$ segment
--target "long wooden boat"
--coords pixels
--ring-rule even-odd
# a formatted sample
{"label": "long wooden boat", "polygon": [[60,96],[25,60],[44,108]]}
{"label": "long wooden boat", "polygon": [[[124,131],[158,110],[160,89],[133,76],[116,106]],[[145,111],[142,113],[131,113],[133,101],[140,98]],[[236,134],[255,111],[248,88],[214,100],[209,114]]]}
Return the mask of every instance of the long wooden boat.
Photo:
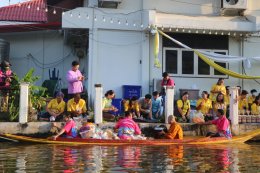
{"label": "long wooden boat", "polygon": [[209,138],[203,137],[197,138],[199,137],[185,137],[185,139],[181,140],[158,139],[134,140],[125,140],[103,139],[92,139],[72,138],[74,139],[64,138],[60,137],[55,140],[54,140],[50,138],[36,138],[24,136],[9,134],[0,134],[0,138],[4,138],[8,140],[20,142],[33,143],[55,144],[72,145],[162,145],[183,144],[193,144],[197,145],[204,144],[215,144],[236,143],[243,143],[249,140],[258,135],[260,135],[260,129],[258,129],[247,133],[243,135],[235,136],[231,139],[227,139],[223,137]]}

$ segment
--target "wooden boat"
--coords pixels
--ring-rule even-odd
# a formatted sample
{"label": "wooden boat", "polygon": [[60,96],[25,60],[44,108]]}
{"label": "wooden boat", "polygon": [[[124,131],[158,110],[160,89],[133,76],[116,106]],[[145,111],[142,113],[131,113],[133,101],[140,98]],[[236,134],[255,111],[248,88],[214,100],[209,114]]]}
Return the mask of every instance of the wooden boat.
{"label": "wooden boat", "polygon": [[254,137],[258,135],[260,135],[260,129],[259,129],[252,131],[243,135],[235,136],[231,139],[227,139],[223,137],[209,138],[203,137],[197,138],[199,137],[185,137],[185,139],[181,140],[158,139],[136,140],[126,140],[104,139],[92,139],[72,138],[74,139],[64,138],[60,137],[55,140],[54,140],[50,138],[36,138],[17,135],[9,134],[0,134],[0,138],[4,138],[8,140],[20,142],[33,143],[55,144],[72,145],[118,145],[116,146],[123,145],[162,145],[183,144],[192,144],[196,145],[205,144],[215,144],[236,143],[243,143]]}

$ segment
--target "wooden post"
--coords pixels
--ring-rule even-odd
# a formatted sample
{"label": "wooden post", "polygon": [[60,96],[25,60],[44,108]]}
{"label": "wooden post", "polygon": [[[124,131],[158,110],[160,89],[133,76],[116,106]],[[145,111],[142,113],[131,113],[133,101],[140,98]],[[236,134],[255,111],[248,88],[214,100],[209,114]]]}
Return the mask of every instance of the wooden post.
{"label": "wooden post", "polygon": [[94,120],[95,124],[98,124],[103,122],[102,106],[102,99],[103,93],[103,89],[101,84],[95,84],[95,94],[94,109]]}
{"label": "wooden post", "polygon": [[168,117],[169,115],[173,115],[174,113],[174,87],[172,86],[167,86],[166,89],[165,104],[165,123],[168,123]]}
{"label": "wooden post", "polygon": [[239,98],[238,93],[238,88],[236,87],[230,87],[230,95],[231,93],[230,100],[230,118],[232,125],[237,125],[239,123],[238,120],[238,96]]}
{"label": "wooden post", "polygon": [[29,83],[20,83],[20,101],[19,106],[20,104],[19,109],[19,123],[27,123],[28,121],[28,115],[29,99]]}

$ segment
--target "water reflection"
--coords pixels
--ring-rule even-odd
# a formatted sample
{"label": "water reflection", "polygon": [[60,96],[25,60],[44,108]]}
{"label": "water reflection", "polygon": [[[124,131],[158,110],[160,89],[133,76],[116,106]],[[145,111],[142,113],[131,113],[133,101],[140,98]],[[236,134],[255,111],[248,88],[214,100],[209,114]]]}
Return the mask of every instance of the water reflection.
{"label": "water reflection", "polygon": [[75,172],[222,172],[231,172],[235,173],[240,172],[251,172],[249,173],[259,172],[260,168],[260,151],[259,144],[247,145],[248,144],[234,145],[203,145],[199,146],[189,145],[153,146],[74,146],[52,145],[20,145],[8,143],[1,143],[0,152],[0,172],[62,172],[66,173]]}

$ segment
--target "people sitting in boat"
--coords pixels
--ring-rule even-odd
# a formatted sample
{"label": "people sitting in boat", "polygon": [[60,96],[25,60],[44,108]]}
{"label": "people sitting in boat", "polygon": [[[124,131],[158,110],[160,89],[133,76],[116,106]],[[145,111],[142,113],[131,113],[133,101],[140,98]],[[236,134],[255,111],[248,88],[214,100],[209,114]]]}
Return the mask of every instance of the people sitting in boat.
{"label": "people sitting in boat", "polygon": [[251,107],[251,114],[254,115],[260,115],[260,96],[257,96],[254,101]]}
{"label": "people sitting in boat", "polygon": [[140,111],[138,102],[138,98],[135,96],[134,96],[129,100],[125,100],[124,103],[124,111],[130,111],[133,115],[134,119],[135,117],[138,118],[140,117]]}
{"label": "people sitting in boat", "polygon": [[162,98],[163,97],[159,96],[159,92],[158,91],[154,91],[152,95],[153,95],[152,102],[152,115],[153,119],[159,119],[162,115],[163,113]]}
{"label": "people sitting in boat", "polygon": [[152,118],[152,99],[151,101],[152,96],[150,94],[146,94],[145,97],[141,97],[138,102],[139,104],[140,111],[140,115],[145,119],[147,119],[151,120]]}
{"label": "people sitting in boat", "polygon": [[72,114],[68,113],[64,115],[64,119],[65,123],[64,127],[59,131],[57,135],[53,136],[53,139],[56,140],[59,136],[63,135],[63,137],[69,138],[73,138],[77,137],[77,133],[76,124],[72,118],[71,119],[71,115]]}
{"label": "people sitting in boat", "polygon": [[224,80],[223,78],[219,78],[216,84],[213,85],[210,92],[210,97],[209,97],[214,103],[216,100],[216,98],[218,94],[223,93],[221,94],[226,95],[226,89],[224,84]]}
{"label": "people sitting in boat", "polygon": [[187,122],[189,121],[190,111],[190,101],[188,99],[189,95],[188,92],[184,92],[183,94],[182,92],[181,99],[177,100],[177,101],[174,111],[174,115],[177,119],[178,122]]}
{"label": "people sitting in boat", "polygon": [[102,105],[103,117],[105,120],[110,120],[110,121],[115,119],[115,116],[118,111],[118,109],[114,106],[112,104],[112,99],[115,98],[115,92],[112,90],[108,90],[105,94],[105,96],[102,101]]}
{"label": "people sitting in boat", "polygon": [[85,117],[87,112],[86,103],[84,99],[81,99],[81,97],[79,93],[78,93],[76,94],[75,94],[73,98],[68,101],[67,106],[67,110],[71,115],[73,117]]}
{"label": "people sitting in boat", "polygon": [[168,118],[168,123],[170,124],[170,128],[169,128],[168,132],[163,131],[163,129],[160,133],[165,137],[163,138],[170,139],[183,139],[183,132],[182,128],[179,123],[177,123],[174,116],[173,115],[169,115]]}
{"label": "people sitting in boat", "polygon": [[257,95],[257,90],[255,89],[253,89],[250,91],[251,95],[249,95],[247,99],[248,101],[249,110],[251,110],[251,106],[255,100],[255,99]]}
{"label": "people sitting in boat", "polygon": [[214,120],[212,119],[217,118],[217,111],[218,109],[222,109],[224,112],[225,114],[226,110],[226,106],[227,107],[225,102],[224,99],[224,95],[221,93],[220,92],[217,96],[216,100],[217,101],[213,102],[213,117],[212,117],[208,120]]}
{"label": "people sitting in boat", "polygon": [[197,124],[212,124],[216,125],[217,129],[217,131],[216,133],[212,132],[208,132],[206,136],[207,137],[227,137],[225,138],[231,139],[232,137],[230,126],[229,120],[226,117],[224,113],[225,111],[222,109],[218,109],[217,111],[217,115],[218,119],[217,119],[210,121],[202,123],[202,122]]}
{"label": "people sitting in boat", "polygon": [[125,114],[125,118],[120,119],[117,123],[114,128],[115,131],[118,131],[118,137],[121,139],[133,139],[134,137],[134,135],[140,135],[141,133],[141,131],[137,123],[134,122],[132,118],[132,113],[128,111],[126,111]]}
{"label": "people sitting in boat", "polygon": [[62,92],[58,92],[56,95],[56,97],[49,102],[46,107],[46,112],[44,114],[40,115],[40,120],[55,121],[61,121],[63,118],[63,113],[65,109],[65,102],[63,101],[64,95]]}
{"label": "people sitting in boat", "polygon": [[202,97],[198,100],[196,106],[196,110],[201,112],[203,114],[205,122],[206,121],[210,118],[209,117],[213,116],[211,114],[212,106],[212,102],[209,98],[209,95],[207,91],[203,91],[202,93]]}
{"label": "people sitting in boat", "polygon": [[240,114],[249,114],[250,112],[247,99],[248,91],[244,90],[243,89],[239,97],[238,102],[238,110]]}

